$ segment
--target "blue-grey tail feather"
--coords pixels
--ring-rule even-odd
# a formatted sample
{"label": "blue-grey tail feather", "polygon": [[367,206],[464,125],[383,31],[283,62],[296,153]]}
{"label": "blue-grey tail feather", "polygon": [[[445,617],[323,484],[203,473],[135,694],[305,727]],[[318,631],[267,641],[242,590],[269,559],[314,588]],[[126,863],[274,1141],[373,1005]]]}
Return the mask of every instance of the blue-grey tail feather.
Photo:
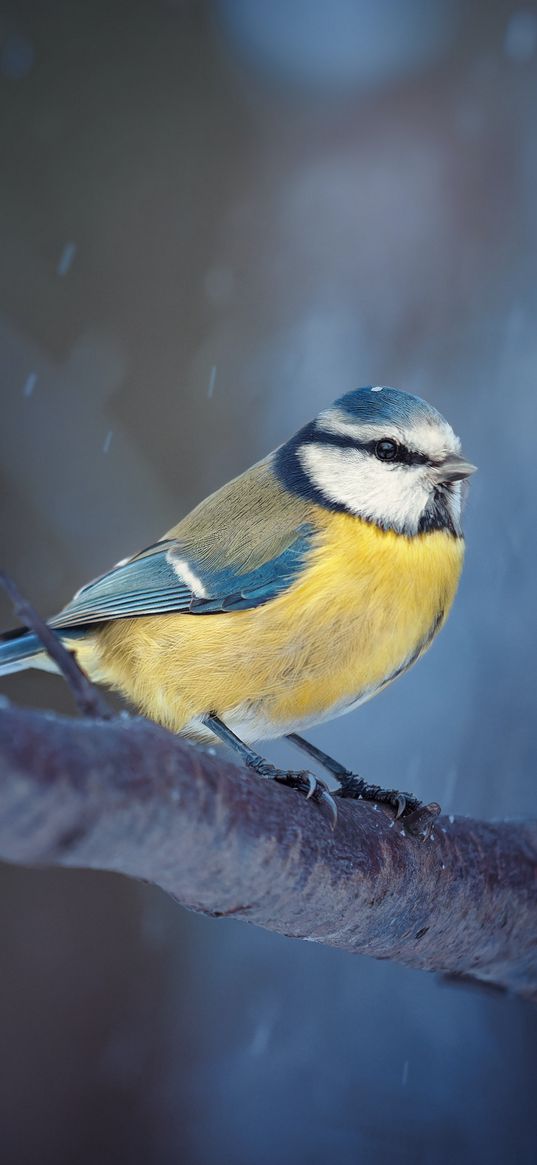
{"label": "blue-grey tail feather", "polygon": [[[43,647],[37,635],[24,629],[10,631],[0,636],[0,676],[21,670],[32,666],[31,659],[43,653]],[[69,631],[69,640],[84,635],[84,631]]]}

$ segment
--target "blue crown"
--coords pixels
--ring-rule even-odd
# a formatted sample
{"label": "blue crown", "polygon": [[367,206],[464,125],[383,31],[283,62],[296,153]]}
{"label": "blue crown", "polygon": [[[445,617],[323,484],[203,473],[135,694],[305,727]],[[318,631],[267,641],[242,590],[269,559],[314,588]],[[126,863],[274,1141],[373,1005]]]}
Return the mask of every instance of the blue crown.
{"label": "blue crown", "polygon": [[443,420],[440,413],[424,400],[418,396],[390,387],[375,388],[368,386],[351,391],[335,401],[332,407],[345,412],[350,418],[367,423],[377,421],[407,423],[422,421],[437,423]]}

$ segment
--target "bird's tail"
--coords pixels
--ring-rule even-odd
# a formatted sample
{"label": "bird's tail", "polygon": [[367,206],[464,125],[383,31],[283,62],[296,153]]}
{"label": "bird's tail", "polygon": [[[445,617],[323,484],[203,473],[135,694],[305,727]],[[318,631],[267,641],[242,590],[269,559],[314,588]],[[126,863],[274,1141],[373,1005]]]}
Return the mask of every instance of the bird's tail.
{"label": "bird's tail", "polygon": [[[23,628],[6,632],[0,636],[0,676],[36,667],[48,670],[56,670],[55,666],[46,654],[38,637],[32,632]],[[84,635],[84,632],[69,630],[68,637],[70,641]]]}

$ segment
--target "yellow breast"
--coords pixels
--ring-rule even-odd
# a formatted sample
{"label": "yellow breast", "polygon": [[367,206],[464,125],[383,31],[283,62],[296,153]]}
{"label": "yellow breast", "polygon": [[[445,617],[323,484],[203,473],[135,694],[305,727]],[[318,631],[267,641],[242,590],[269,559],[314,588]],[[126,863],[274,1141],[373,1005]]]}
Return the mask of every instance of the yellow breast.
{"label": "yellow breast", "polygon": [[279,597],[255,609],[215,615],[171,614],[115,621],[97,632],[83,661],[94,675],[118,688],[148,715],[178,731],[194,727],[203,713],[214,712],[251,740],[297,730],[368,698],[418,658],[444,621],[453,600],[460,575],[464,549],[462,540],[440,531],[408,538],[366,523],[349,515],[318,511],[316,544],[298,581]]}

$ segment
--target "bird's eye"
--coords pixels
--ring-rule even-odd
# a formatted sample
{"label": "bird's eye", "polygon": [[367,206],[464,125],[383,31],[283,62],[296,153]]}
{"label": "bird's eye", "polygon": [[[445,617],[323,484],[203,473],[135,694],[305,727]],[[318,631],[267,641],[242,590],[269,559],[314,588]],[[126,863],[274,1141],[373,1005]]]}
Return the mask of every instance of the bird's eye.
{"label": "bird's eye", "polygon": [[394,461],[397,457],[399,448],[397,442],[391,439],[384,439],[377,442],[375,446],[375,454],[377,458],[383,461]]}

